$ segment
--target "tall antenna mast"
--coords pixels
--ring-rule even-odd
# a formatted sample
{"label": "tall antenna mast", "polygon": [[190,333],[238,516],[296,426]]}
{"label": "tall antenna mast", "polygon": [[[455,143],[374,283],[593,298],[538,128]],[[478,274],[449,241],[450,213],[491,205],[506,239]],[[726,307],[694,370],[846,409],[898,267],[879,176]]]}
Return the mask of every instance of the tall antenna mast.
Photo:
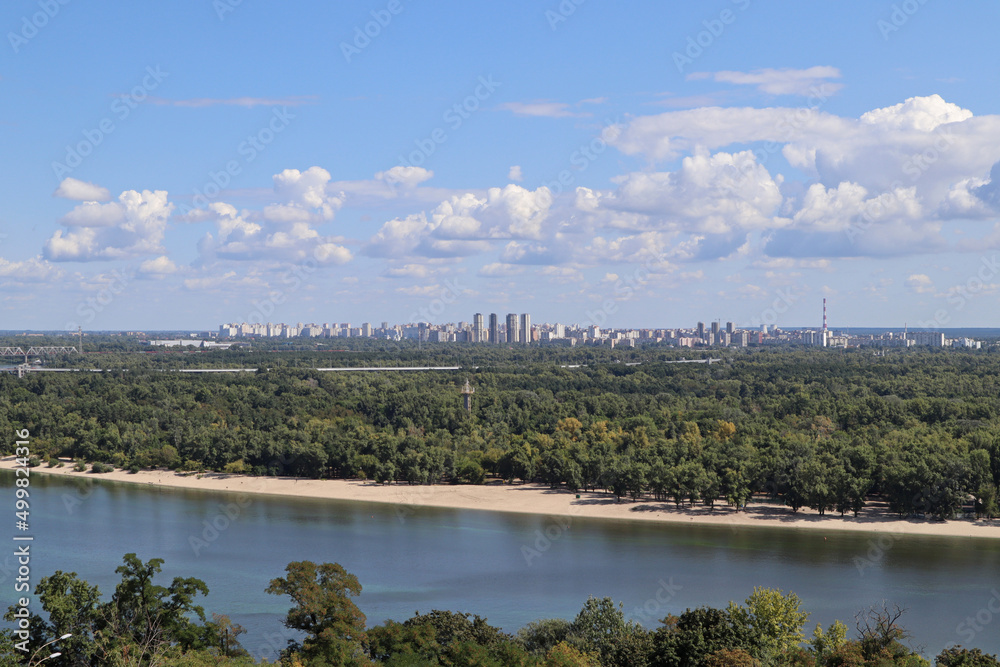
{"label": "tall antenna mast", "polygon": [[472,411],[471,397],[475,390],[470,384],[469,380],[467,378],[464,386],[461,391],[464,396],[464,407],[471,415]]}
{"label": "tall antenna mast", "polygon": [[827,333],[828,329],[827,324],[827,301],[825,297],[823,300],[823,334]]}

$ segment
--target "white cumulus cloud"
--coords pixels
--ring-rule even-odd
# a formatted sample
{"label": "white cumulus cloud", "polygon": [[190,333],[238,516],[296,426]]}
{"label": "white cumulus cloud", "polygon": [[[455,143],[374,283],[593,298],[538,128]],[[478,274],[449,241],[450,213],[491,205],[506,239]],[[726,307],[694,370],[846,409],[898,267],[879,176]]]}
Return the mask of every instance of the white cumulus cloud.
{"label": "white cumulus cloud", "polygon": [[174,207],[168,200],[167,191],[138,191],[131,190],[121,193],[118,201],[102,205],[91,202],[80,204],[61,220],[70,229],[57,231],[44,243],[44,256],[51,261],[88,261],[124,259],[163,252],[162,243],[169,217]]}
{"label": "white cumulus cloud", "polygon": [[159,257],[142,262],[139,268],[139,273],[148,276],[164,276],[176,273],[179,269],[167,256],[161,255]]}
{"label": "white cumulus cloud", "polygon": [[111,199],[111,195],[108,189],[91,183],[82,181],[71,177],[67,177],[61,183],[53,195],[62,198],[80,201],[107,201]]}

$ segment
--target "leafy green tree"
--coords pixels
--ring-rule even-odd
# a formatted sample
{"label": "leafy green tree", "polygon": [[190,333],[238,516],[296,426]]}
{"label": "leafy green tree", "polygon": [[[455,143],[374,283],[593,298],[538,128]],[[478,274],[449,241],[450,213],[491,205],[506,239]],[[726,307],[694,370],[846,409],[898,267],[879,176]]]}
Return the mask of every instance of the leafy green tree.
{"label": "leafy green tree", "polygon": [[[163,559],[152,559],[146,564],[131,553],[125,555],[123,565],[115,570],[122,577],[110,601],[102,602],[98,588],[78,578],[76,574],[59,571],[41,580],[35,590],[49,619],[35,616],[32,621],[35,631],[29,655],[45,644],[61,653],[59,664],[78,666],[151,665],[171,651],[181,653],[212,644],[216,629],[205,623],[204,610],[194,602],[196,596],[208,594],[207,586],[198,579],[177,577],[168,588],[155,584],[153,580],[160,571]],[[6,616],[11,618],[12,608]]]}
{"label": "leafy green tree", "polygon": [[703,666],[710,656],[720,651],[745,651],[749,649],[753,640],[749,628],[734,623],[729,611],[707,607],[701,607],[696,609],[689,609],[679,616],[668,616],[653,634],[650,662],[651,667],[672,667],[676,665]]}
{"label": "leafy green tree", "polygon": [[78,578],[77,574],[57,571],[52,575],[41,579],[35,590],[44,610],[48,615],[48,621],[32,624],[38,633],[38,641],[43,644],[68,634],[73,636],[54,645],[63,655],[62,661],[74,665],[86,665],[92,663],[97,648],[95,644],[95,633],[99,628],[101,597],[99,589]]}
{"label": "leafy green tree", "polygon": [[521,665],[531,663],[531,658],[519,642],[499,629],[489,625],[484,618],[467,614],[435,610],[427,614],[417,614],[402,624],[391,621],[368,631],[369,652],[372,658],[386,665]]}
{"label": "leafy green tree", "polygon": [[596,653],[605,667],[643,667],[652,646],[651,638],[648,632],[637,623],[625,620],[621,604],[616,606],[610,598],[596,598],[590,597],[571,624],[570,635],[579,641],[583,650]]}
{"label": "leafy green tree", "polygon": [[601,663],[596,655],[583,652],[564,641],[555,645],[546,653],[544,663],[545,667],[601,667]]}
{"label": "leafy green tree", "polygon": [[721,649],[707,656],[704,662],[705,667],[760,667],[761,662],[742,649]]}
{"label": "leafy green tree", "polygon": [[370,655],[373,660],[386,664],[417,664],[417,661],[436,661],[441,649],[436,639],[436,630],[432,624],[415,624],[408,625],[390,620],[382,625],[371,628],[367,633]]}
{"label": "leafy green tree", "polygon": [[471,642],[489,648],[494,648],[513,640],[510,636],[495,627],[489,625],[486,620],[477,615],[447,611],[433,610],[426,614],[417,614],[406,621],[404,625],[408,627],[428,626],[434,629],[436,640],[443,645],[449,645],[455,642]]}
{"label": "leafy green tree", "polygon": [[0,667],[21,667],[22,663],[23,655],[16,647],[17,639],[13,634],[12,630],[4,628],[0,630]]}
{"label": "leafy green tree", "polygon": [[369,664],[364,652],[366,618],[351,598],[360,595],[362,588],[356,577],[334,562],[318,565],[309,561],[290,562],[286,567],[286,576],[272,580],[266,590],[270,594],[291,596],[294,605],[287,613],[284,623],[289,629],[304,631],[308,636],[302,643],[300,653],[307,665],[316,664],[346,665],[351,666]]}
{"label": "leafy green tree", "polygon": [[988,482],[981,485],[976,493],[976,500],[975,509],[977,518],[982,518],[993,519],[1000,516],[1000,502],[997,501],[1000,496],[999,488]]}
{"label": "leafy green tree", "polygon": [[479,462],[469,457],[463,457],[456,466],[455,471],[456,481],[468,484],[483,484],[486,474]]}
{"label": "leafy green tree", "polygon": [[838,477],[844,475],[843,467],[828,453],[823,453],[810,459],[802,464],[798,472],[801,478],[801,491],[805,505],[816,510],[821,516],[836,506],[836,493]]}
{"label": "leafy green tree", "polygon": [[739,627],[745,628],[754,639],[750,652],[753,656],[770,665],[779,655],[796,647],[804,639],[803,628],[809,614],[800,610],[801,600],[793,592],[785,596],[780,590],[755,587],[743,606],[731,602],[727,610],[733,623]]}
{"label": "leafy green tree", "polygon": [[741,469],[727,468],[723,470],[720,485],[720,493],[725,498],[728,505],[736,508],[737,511],[744,509],[752,496],[752,487],[749,479]]}
{"label": "leafy green tree", "polygon": [[127,645],[138,647],[151,655],[157,646],[165,642],[177,642],[185,649],[204,645],[206,637],[204,625],[199,626],[192,619],[192,615],[204,624],[205,616],[203,608],[193,603],[197,595],[207,595],[209,591],[205,583],[199,579],[175,577],[168,588],[155,584],[152,579],[161,571],[163,560],[155,558],[144,564],[134,553],[124,555],[124,563],[115,570],[122,578],[109,603],[101,609],[101,645],[117,649]]}
{"label": "leafy green tree", "polygon": [[564,619],[544,619],[530,622],[518,631],[517,638],[529,653],[541,656],[545,655],[558,644],[566,641],[571,631],[572,624]]}
{"label": "leafy green tree", "polygon": [[983,653],[980,649],[976,648],[972,649],[965,649],[960,646],[956,646],[943,650],[936,658],[936,664],[940,667],[995,667],[1000,665],[996,655]]}
{"label": "leafy green tree", "polygon": [[833,654],[841,648],[846,642],[847,626],[836,620],[825,632],[820,624],[817,624],[812,637],[808,642],[811,651],[817,664],[821,665],[826,664]]}

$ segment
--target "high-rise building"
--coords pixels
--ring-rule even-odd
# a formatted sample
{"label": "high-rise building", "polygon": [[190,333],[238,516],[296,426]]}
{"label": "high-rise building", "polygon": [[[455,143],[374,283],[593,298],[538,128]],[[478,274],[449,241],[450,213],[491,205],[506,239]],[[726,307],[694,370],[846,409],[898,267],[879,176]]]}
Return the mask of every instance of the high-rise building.
{"label": "high-rise building", "polygon": [[719,338],[720,326],[720,321],[715,321],[711,323],[711,331],[717,342]]}
{"label": "high-rise building", "polygon": [[915,345],[928,345],[938,347],[943,347],[945,343],[945,338],[944,333],[940,332],[923,331],[915,332],[911,332],[906,333],[906,338],[913,341]]}
{"label": "high-rise building", "polygon": [[472,337],[472,342],[480,343],[485,342],[486,332],[484,325],[484,319],[482,313],[476,313],[473,320]]}
{"label": "high-rise building", "polygon": [[697,337],[701,339],[705,339],[705,326],[703,322],[697,322]]}
{"label": "high-rise building", "polygon": [[726,327],[726,331],[731,337],[734,333],[734,323],[732,322],[727,322]]}
{"label": "high-rise building", "polygon": [[521,315],[521,319],[520,342],[528,346],[532,341],[532,331],[531,318],[530,314],[525,313]]}
{"label": "high-rise building", "polygon": [[509,313],[506,317],[506,343],[518,343],[518,317],[516,313]]}
{"label": "high-rise building", "polygon": [[498,317],[496,313],[491,313],[489,321],[489,342],[495,344],[500,344]]}

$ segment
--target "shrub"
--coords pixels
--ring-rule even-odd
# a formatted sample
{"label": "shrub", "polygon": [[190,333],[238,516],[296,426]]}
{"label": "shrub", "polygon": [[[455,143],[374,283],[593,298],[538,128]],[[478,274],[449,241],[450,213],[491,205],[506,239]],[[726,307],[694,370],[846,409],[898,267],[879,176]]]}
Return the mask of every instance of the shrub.
{"label": "shrub", "polygon": [[224,466],[223,471],[228,474],[244,474],[248,471],[248,467],[242,458],[238,460],[229,463]]}

